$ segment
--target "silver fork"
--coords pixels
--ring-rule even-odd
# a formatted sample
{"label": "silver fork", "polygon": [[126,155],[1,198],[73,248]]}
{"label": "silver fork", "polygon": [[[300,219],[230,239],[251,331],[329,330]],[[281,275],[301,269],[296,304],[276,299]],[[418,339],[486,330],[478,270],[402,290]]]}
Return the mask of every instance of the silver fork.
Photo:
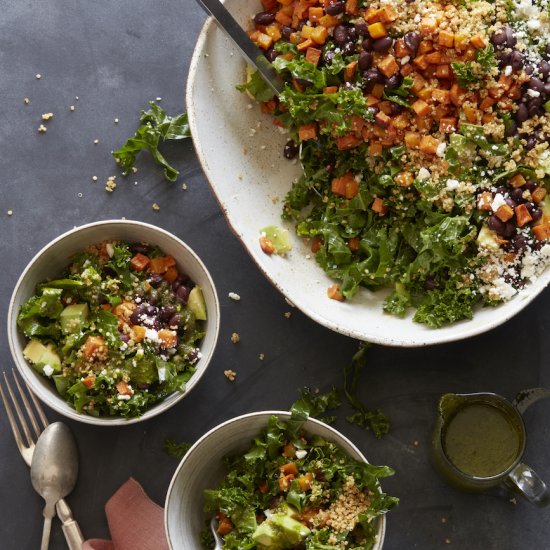
{"label": "silver fork", "polygon": [[[34,431],[36,439],[33,437],[27,421],[5,372],[3,372],[4,382],[15,412],[14,414],[0,381],[0,393],[17,446],[26,464],[30,467],[37,439],[49,423],[42,407],[35,396],[25,383],[24,384],[34,406],[35,414],[32,407],[14,370],[12,368],[12,376],[17,388],[19,397]],[[84,539],[78,524],[73,518],[71,509],[62,498],[56,505],[57,514],[61,521],[64,534],[70,550],[81,550]],[[37,419],[36,414],[40,418],[41,426]],[[22,436],[19,425],[23,432]]]}

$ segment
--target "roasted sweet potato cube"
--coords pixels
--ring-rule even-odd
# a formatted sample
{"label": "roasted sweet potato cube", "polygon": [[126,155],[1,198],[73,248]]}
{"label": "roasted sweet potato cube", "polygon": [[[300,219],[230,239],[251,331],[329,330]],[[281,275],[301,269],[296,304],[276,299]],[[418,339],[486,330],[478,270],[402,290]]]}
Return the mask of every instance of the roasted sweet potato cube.
{"label": "roasted sweet potato cube", "polygon": [[332,285],[327,288],[327,295],[330,299],[343,302],[345,298],[340,291],[340,289],[339,285],[335,284]]}
{"label": "roasted sweet potato cube", "polygon": [[395,179],[396,184],[400,187],[409,187],[413,185],[414,181],[414,177],[412,173],[408,171],[404,171],[397,173],[394,179]]}
{"label": "roasted sweet potato cube", "polygon": [[546,189],[543,187],[537,187],[531,194],[532,198],[535,203],[539,203],[543,201],[547,193]]}
{"label": "roasted sweet potato cube", "polygon": [[317,125],[314,121],[313,123],[303,124],[305,125],[300,126],[298,131],[299,133],[299,139],[302,141],[306,141],[312,139],[316,139],[317,135]]}
{"label": "roasted sweet potato cube", "polygon": [[317,65],[321,56],[322,52],[318,49],[313,47],[308,47],[307,52],[306,50],[305,60],[308,62],[314,64],[312,65]]}
{"label": "roasted sweet potato cube", "polygon": [[439,32],[438,40],[438,44],[441,46],[448,48],[453,48],[454,44],[454,34],[443,30]]}
{"label": "roasted sweet potato cube", "polygon": [[474,35],[470,40],[470,44],[476,49],[478,49],[485,48],[486,44],[485,40],[484,39],[481,35]]}
{"label": "roasted sweet potato cube", "polygon": [[435,155],[438,147],[440,143],[437,139],[432,136],[422,136],[419,146],[419,150],[424,153],[431,155]]}
{"label": "roasted sweet potato cube", "polygon": [[355,133],[351,133],[337,138],[336,143],[338,150],[346,150],[351,149],[355,147],[361,143],[361,139],[354,134]]}
{"label": "roasted sweet potato cube", "polygon": [[375,212],[382,216],[383,215],[389,210],[388,206],[384,205],[384,204],[381,198],[377,197],[376,197],[373,202],[371,206],[371,209]]}
{"label": "roasted sweet potato cube", "polygon": [[514,210],[508,204],[504,204],[499,207],[495,213],[495,214],[501,221],[505,222],[511,219],[514,215]]}
{"label": "roasted sweet potato cube", "polygon": [[530,213],[525,204],[520,204],[514,208],[515,213],[516,215],[516,219],[518,227],[521,227],[528,223],[532,221],[532,217]]}
{"label": "roasted sweet potato cube", "polygon": [[532,228],[533,233],[535,236],[537,240],[541,241],[550,239],[550,223],[546,222],[546,223],[541,224]]}
{"label": "roasted sweet potato cube", "polygon": [[320,25],[316,27],[315,27],[312,33],[311,38],[317,45],[324,45],[328,37],[328,30],[324,26]]}
{"label": "roasted sweet potato cube", "polygon": [[420,30],[421,34],[426,35],[432,34],[437,30],[438,24],[437,19],[431,16],[427,16],[421,19],[420,26]]}
{"label": "roasted sweet potato cube", "polygon": [[370,25],[369,24],[368,30],[371,37],[371,38],[375,39],[382,38],[388,35],[387,29],[386,29],[385,25],[381,22],[377,22]]}
{"label": "roasted sweet potato cube", "polygon": [[377,64],[378,69],[388,78],[398,73],[400,68],[394,57],[390,55],[388,55],[381,59]]}
{"label": "roasted sweet potato cube", "polygon": [[404,140],[407,147],[411,149],[415,149],[419,147],[421,137],[420,134],[416,132],[408,131],[409,132],[405,132]]}
{"label": "roasted sweet potato cube", "polygon": [[493,195],[490,191],[485,191],[483,192],[482,192],[478,199],[478,209],[485,211],[491,211],[492,209]]}
{"label": "roasted sweet potato cube", "polygon": [[419,116],[425,116],[429,114],[431,110],[431,106],[422,99],[417,99],[411,106],[412,110]]}
{"label": "roasted sweet potato cube", "polygon": [[319,6],[312,6],[309,8],[308,17],[309,21],[313,23],[317,23],[324,14],[325,13],[323,8]]}
{"label": "roasted sweet potato cube", "polygon": [[436,102],[447,105],[451,103],[450,95],[450,91],[438,88],[435,88],[432,93],[432,97]]}
{"label": "roasted sweet potato cube", "polygon": [[523,187],[521,186],[525,185],[526,181],[523,175],[521,174],[517,174],[509,180],[509,184],[514,188]]}
{"label": "roasted sweet potato cube", "polygon": [[150,258],[145,255],[138,253],[130,260],[130,266],[136,271],[144,271],[148,266],[150,262]]}

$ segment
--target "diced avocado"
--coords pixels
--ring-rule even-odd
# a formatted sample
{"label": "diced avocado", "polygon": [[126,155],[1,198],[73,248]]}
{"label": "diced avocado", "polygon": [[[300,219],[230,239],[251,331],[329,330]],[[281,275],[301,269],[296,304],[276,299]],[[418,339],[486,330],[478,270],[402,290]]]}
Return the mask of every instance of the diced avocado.
{"label": "diced avocado", "polygon": [[546,102],[543,106],[544,110],[549,113],[550,113],[550,100]]}
{"label": "diced avocado", "polygon": [[84,303],[85,304],[72,304],[65,307],[60,316],[60,322],[63,332],[68,333],[72,333],[77,332],[86,321],[88,317],[89,311],[88,304]]}
{"label": "diced avocado", "polygon": [[477,240],[478,246],[489,249],[496,250],[500,247],[496,240],[497,237],[495,232],[491,230],[485,225],[483,225],[478,235]]}
{"label": "diced avocado", "polygon": [[27,345],[23,351],[23,355],[31,362],[33,366],[39,373],[49,375],[47,371],[43,371],[45,367],[49,367],[54,372],[61,372],[61,361],[52,344],[51,343],[45,346],[39,341],[33,338]]}
{"label": "diced avocado", "polygon": [[65,395],[69,387],[69,380],[64,376],[60,374],[57,374],[52,377],[56,386],[57,392],[61,395]]}
{"label": "diced avocado", "polygon": [[[271,550],[279,550],[291,548],[303,541],[303,539],[309,535],[310,529],[286,513],[275,513],[257,527],[252,537],[261,547]],[[289,511],[295,512],[289,506]]]}
{"label": "diced avocado", "polygon": [[199,286],[195,286],[191,291],[189,295],[188,302],[188,306],[195,316],[196,320],[203,320],[203,321],[207,319],[206,307],[202,291]]}
{"label": "diced avocado", "polygon": [[285,541],[285,543],[293,546],[299,544],[310,533],[310,529],[298,521],[285,514],[274,514],[269,520],[274,527],[279,529]]}
{"label": "diced avocado", "polygon": [[285,548],[284,543],[280,538],[279,532],[277,531],[269,521],[265,521],[257,527],[252,536],[253,540],[263,548],[267,548],[270,550],[281,550]]}
{"label": "diced avocado", "polygon": [[545,200],[538,204],[543,214],[543,218],[546,217],[550,217],[550,195],[546,195],[544,199]]}
{"label": "diced avocado", "polygon": [[277,254],[284,254],[288,252],[292,249],[292,246],[289,233],[286,229],[277,226],[271,225],[273,226],[268,226],[262,229],[260,233],[271,242],[274,248],[274,252]]}

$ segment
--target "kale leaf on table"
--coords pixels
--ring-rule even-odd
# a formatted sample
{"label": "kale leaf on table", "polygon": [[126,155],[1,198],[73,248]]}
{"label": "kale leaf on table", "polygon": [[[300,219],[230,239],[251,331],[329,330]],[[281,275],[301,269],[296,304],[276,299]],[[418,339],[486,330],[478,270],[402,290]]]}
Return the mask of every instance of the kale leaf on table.
{"label": "kale leaf on table", "polygon": [[151,101],[150,103],[151,109],[141,112],[140,120],[142,124],[137,130],[134,136],[128,139],[120,149],[111,153],[126,176],[134,166],[136,157],[142,150],[149,150],[155,162],[164,167],[164,174],[167,181],[175,182],[180,172],[170,165],[158,149],[160,143],[171,140],[179,140],[191,137],[187,113],[174,116],[167,115],[161,107]]}

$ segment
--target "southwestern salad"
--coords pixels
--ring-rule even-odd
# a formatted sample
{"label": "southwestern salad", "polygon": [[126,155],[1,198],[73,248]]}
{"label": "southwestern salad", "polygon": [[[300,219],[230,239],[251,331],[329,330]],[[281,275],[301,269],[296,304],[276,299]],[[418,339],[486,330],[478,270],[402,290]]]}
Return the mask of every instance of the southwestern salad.
{"label": "southwestern salad", "polygon": [[[370,549],[376,541],[378,524],[376,519],[398,504],[398,500],[381,492],[378,479],[394,474],[388,466],[375,466],[351,458],[337,445],[319,436],[308,435],[302,428],[304,422],[293,415],[289,421],[284,421],[275,416],[271,417],[265,430],[254,440],[251,448],[245,454],[225,457],[225,463],[228,474],[216,489],[209,489],[204,492],[206,512],[216,512],[218,519],[217,532],[223,537],[223,548],[227,550],[265,550],[304,549],[349,550]],[[203,537],[206,549],[214,547],[206,531]]]}
{"label": "southwestern salad", "polygon": [[329,297],[338,300],[352,299],[359,287],[393,289],[383,305],[386,312],[401,316],[416,307],[414,320],[435,327],[472,317],[475,304],[494,305],[510,299],[545,270],[550,258],[550,202],[546,194],[550,180],[550,0],[441,1],[432,0],[262,0],[263,11],[254,16],[254,28],[249,34],[285,81],[284,91],[275,98],[257,73],[249,73],[247,83],[239,87],[261,102],[263,112],[271,113],[274,123],[291,136],[283,152],[287,159],[299,158],[304,172],[285,198],[283,217],[295,221],[297,234],[308,239],[318,264],[339,283],[328,288]]}
{"label": "southwestern salad", "polygon": [[204,335],[203,323],[206,319],[206,311],[201,289],[179,270],[174,259],[158,248],[147,244],[107,241],[89,247],[72,257],[70,265],[60,279],[47,281],[38,285],[36,294],[21,307],[17,320],[18,325],[29,341],[22,353],[38,373],[52,380],[59,394],[79,412],[91,415],[138,417],[153,404],[175,391],[184,391],[186,383],[195,371],[194,365],[200,357],[199,344]]}

